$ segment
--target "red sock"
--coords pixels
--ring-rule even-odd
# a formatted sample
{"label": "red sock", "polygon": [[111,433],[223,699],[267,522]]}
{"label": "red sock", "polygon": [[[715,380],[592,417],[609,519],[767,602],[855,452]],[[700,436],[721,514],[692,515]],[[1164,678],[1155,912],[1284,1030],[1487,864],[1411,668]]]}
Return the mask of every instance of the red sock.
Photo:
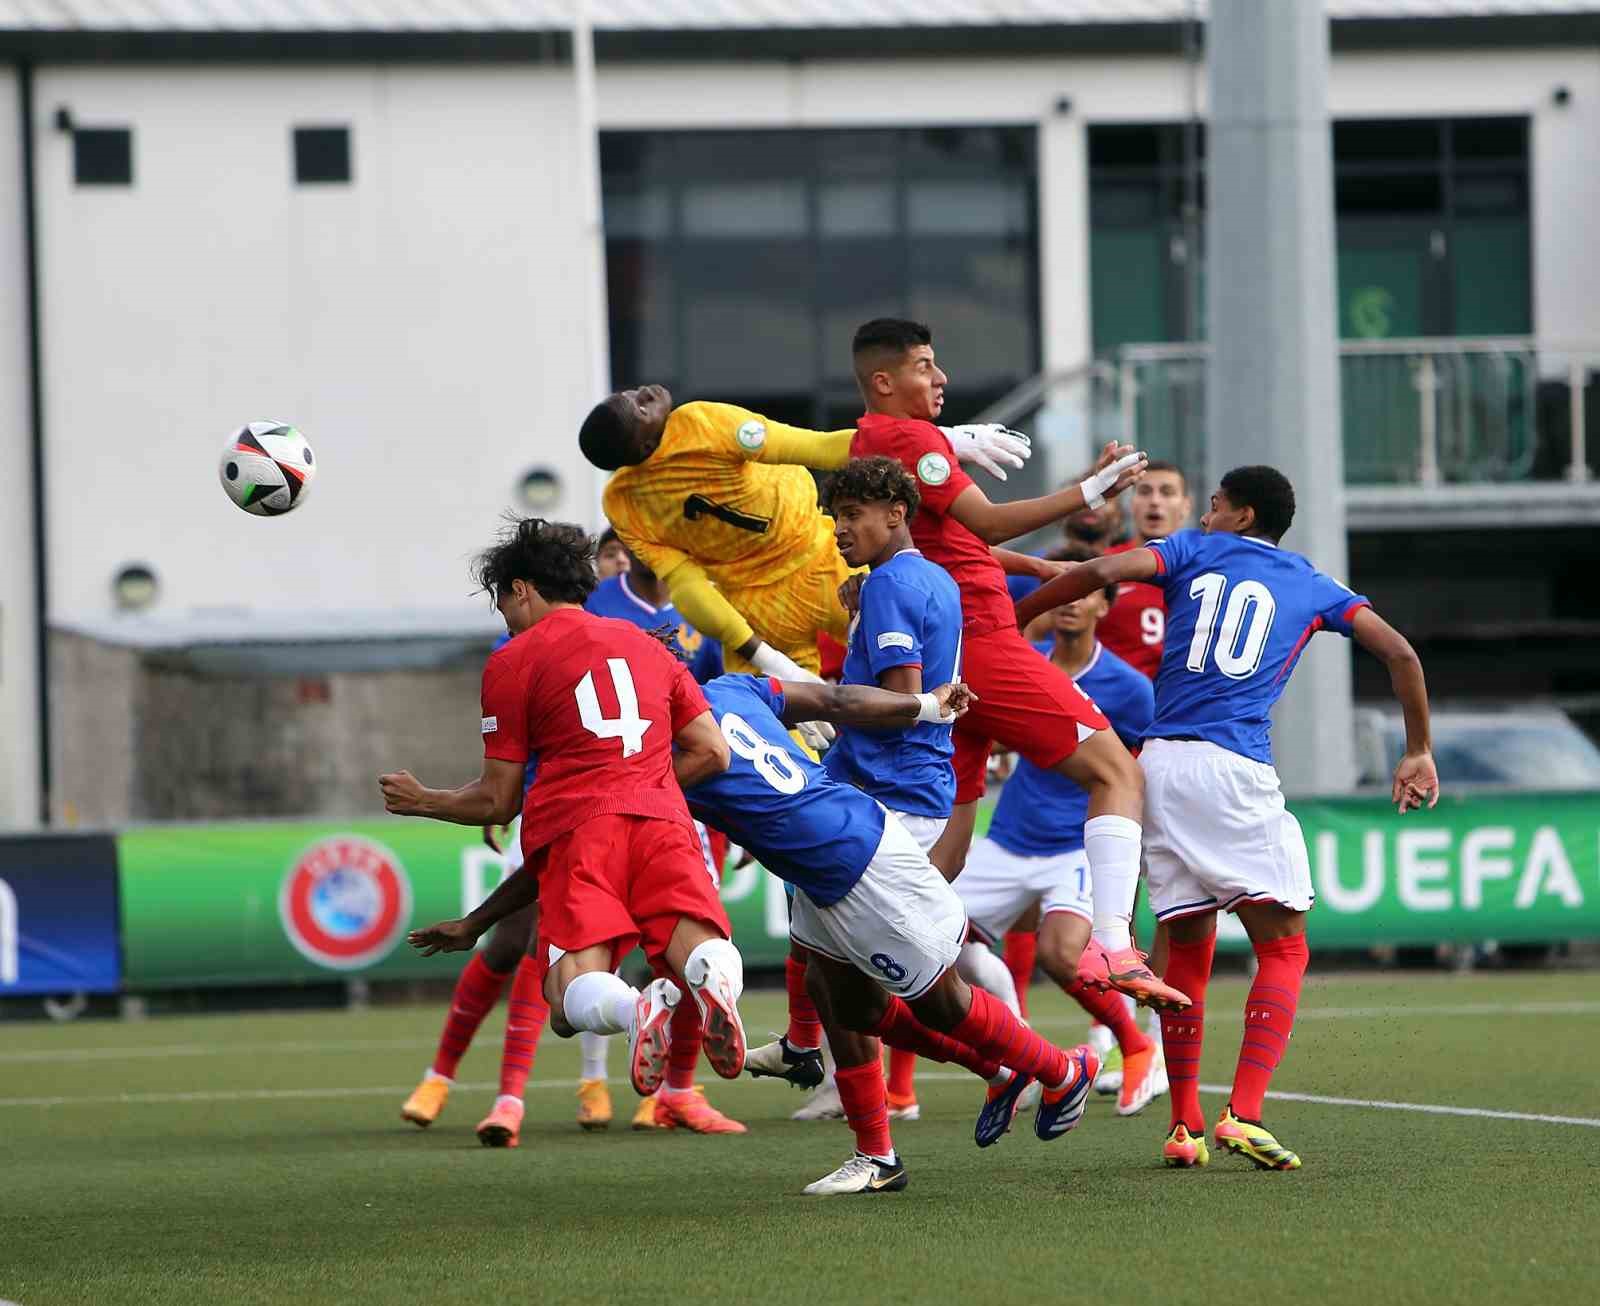
{"label": "red sock", "polygon": [[460,1062],[481,1023],[499,999],[512,972],[501,973],[491,970],[478,953],[474,953],[458,979],[432,1067],[437,1074],[453,1078]]}
{"label": "red sock", "polygon": [[791,1048],[799,1049],[818,1049],[822,1042],[822,1029],[816,1007],[805,988],[806,962],[791,955],[785,959],[785,979],[788,998],[789,1026],[786,1038]]}
{"label": "red sock", "polygon": [[894,1154],[887,1113],[887,1102],[879,1058],[875,1057],[864,1065],[836,1068],[836,1083],[846,1118],[855,1136],[856,1149],[867,1155],[887,1158]]}
{"label": "red sock", "polygon": [[970,1045],[982,1055],[1014,1070],[1032,1075],[1048,1089],[1065,1084],[1070,1072],[1066,1053],[1041,1037],[1012,1014],[1004,1004],[981,989],[971,988],[972,1003],[968,1013],[953,1032],[953,1037]]}
{"label": "red sock", "polygon": [[1230,1100],[1235,1116],[1252,1121],[1260,1121],[1264,1098],[1273,1074],[1287,1048],[1309,955],[1304,934],[1255,945],[1259,967],[1247,998],[1243,1039]]}
{"label": "red sock", "polygon": [[703,1022],[698,1005],[691,996],[685,995],[676,1008],[670,1022],[670,1037],[668,1063],[664,1084],[666,1088],[676,1091],[693,1090],[694,1076],[703,1041]]}
{"label": "red sock", "polygon": [[1037,931],[1011,931],[1005,935],[1003,954],[1005,963],[1012,975],[1021,1014],[1026,1018],[1028,1009],[1027,994],[1036,965],[1037,949]]}
{"label": "red sock", "polygon": [[1075,980],[1072,984],[1061,986],[1077,1003],[1096,1020],[1110,1029],[1124,1055],[1134,1055],[1146,1051],[1150,1046],[1150,1040],[1139,1028],[1120,993],[1099,991]]}
{"label": "red sock", "polygon": [[1171,1103],[1170,1126],[1183,1122],[1192,1134],[1204,1134],[1204,1118],[1198,1099],[1200,1060],[1204,1038],[1205,997],[1213,962],[1215,939],[1214,934],[1199,943],[1171,942],[1164,980],[1192,998],[1192,1005],[1183,1012],[1161,1012],[1162,1038],[1170,1083]]}
{"label": "red sock", "polygon": [[890,996],[885,1014],[871,1032],[891,1048],[891,1074],[887,1090],[898,1095],[902,1092],[895,1087],[894,1070],[897,1056],[913,1067],[918,1054],[937,1061],[960,1065],[986,1080],[994,1078],[1000,1071],[999,1061],[981,1056],[975,1049],[954,1037],[936,1031],[921,1023],[903,1000]]}
{"label": "red sock", "polygon": [[905,1046],[891,1043],[889,1056],[888,1091],[898,1099],[913,1099],[915,1095],[915,1075],[916,1053]]}
{"label": "red sock", "polygon": [[516,970],[509,1001],[507,1023],[504,1037],[499,1095],[521,1098],[534,1061],[539,1041],[549,1017],[549,1008],[540,990],[541,968],[533,958],[524,956]]}

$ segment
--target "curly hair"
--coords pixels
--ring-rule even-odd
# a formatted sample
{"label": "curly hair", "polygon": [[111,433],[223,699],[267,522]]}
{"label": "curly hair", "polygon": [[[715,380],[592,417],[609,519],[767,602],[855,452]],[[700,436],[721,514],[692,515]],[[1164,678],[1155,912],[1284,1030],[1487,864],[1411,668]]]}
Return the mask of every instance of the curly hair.
{"label": "curly hair", "polygon": [[1288,532],[1294,518],[1296,509],[1295,493],[1289,480],[1276,468],[1264,465],[1235,467],[1224,475],[1220,484],[1220,490],[1235,508],[1254,508],[1256,529],[1275,543]]}
{"label": "curly hair", "polygon": [[827,509],[831,512],[834,504],[846,500],[864,503],[902,503],[905,507],[908,520],[915,515],[920,503],[920,494],[915,480],[898,460],[883,455],[854,459],[830,477],[825,496]]}
{"label": "curly hair", "polygon": [[495,542],[474,560],[471,573],[479,588],[495,599],[518,578],[530,583],[547,602],[583,603],[596,587],[594,540],[580,526],[532,517],[524,519],[508,513],[507,524]]}

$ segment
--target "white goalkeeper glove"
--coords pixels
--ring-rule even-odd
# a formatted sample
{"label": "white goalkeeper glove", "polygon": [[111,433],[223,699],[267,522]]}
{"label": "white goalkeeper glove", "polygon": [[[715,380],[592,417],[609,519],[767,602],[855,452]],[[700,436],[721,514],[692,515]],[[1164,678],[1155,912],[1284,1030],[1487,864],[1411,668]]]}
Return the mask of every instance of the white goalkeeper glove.
{"label": "white goalkeeper glove", "polygon": [[1118,459],[1100,471],[1091,475],[1079,484],[1087,508],[1097,509],[1105,503],[1107,493],[1116,489],[1119,481],[1125,473],[1140,470],[1147,461],[1147,455],[1143,452],[1133,452]]}
{"label": "white goalkeeper glove", "polygon": [[[762,641],[748,659],[761,673],[782,681],[824,684],[821,677],[806,670],[780,651]],[[818,753],[825,751],[835,738],[835,731],[828,722],[801,722],[796,727],[811,748]]]}
{"label": "white goalkeeper glove", "polygon": [[1008,478],[1001,464],[1020,469],[1032,452],[1030,436],[996,424],[969,424],[939,428],[946,437],[958,461],[975,463],[1003,482]]}

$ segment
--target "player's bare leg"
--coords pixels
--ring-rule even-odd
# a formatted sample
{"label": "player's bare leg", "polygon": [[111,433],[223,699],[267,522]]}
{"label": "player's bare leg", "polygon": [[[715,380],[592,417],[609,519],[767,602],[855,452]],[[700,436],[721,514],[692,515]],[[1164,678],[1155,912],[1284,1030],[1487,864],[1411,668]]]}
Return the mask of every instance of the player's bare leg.
{"label": "player's bare leg", "polygon": [[1070,911],[1051,911],[1044,916],[1039,929],[1038,959],[1045,972],[1095,1020],[1113,1033],[1124,1062],[1118,1109],[1119,1115],[1134,1115],[1154,1098],[1154,1045],[1139,1029],[1121,993],[1105,991],[1084,981],[1076,965],[1089,939],[1090,922]]}
{"label": "player's bare leg", "polygon": [[955,805],[943,831],[927,855],[947,881],[953,882],[963,868],[974,834],[978,802],[974,800]]}
{"label": "player's bare leg", "polygon": [[1166,1009],[1181,1009],[1190,1001],[1184,992],[1156,976],[1132,945],[1131,926],[1140,870],[1144,782],[1141,768],[1112,730],[1099,730],[1082,740],[1074,751],[1056,765],[1056,771],[1084,787],[1089,797],[1083,842],[1093,885],[1094,914],[1093,936],[1106,952],[1105,982],[1143,1003]]}
{"label": "player's bare leg", "polygon": [[499,922],[489,934],[482,948],[473,954],[457,982],[435,1057],[423,1080],[402,1106],[402,1118],[425,1128],[437,1118],[445,1104],[458,1066],[483,1020],[494,1007],[526,953],[537,924],[537,905],[516,912]]}

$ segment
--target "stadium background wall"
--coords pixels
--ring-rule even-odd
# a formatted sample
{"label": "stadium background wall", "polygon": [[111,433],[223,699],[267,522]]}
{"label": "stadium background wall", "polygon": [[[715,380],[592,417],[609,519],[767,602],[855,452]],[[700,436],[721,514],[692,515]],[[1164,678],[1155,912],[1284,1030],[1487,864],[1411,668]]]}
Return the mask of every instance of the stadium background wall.
{"label": "stadium background wall", "polygon": [[[362,978],[383,980],[449,977],[457,963],[448,958],[423,959],[403,946],[409,925],[463,914],[497,883],[503,864],[469,829],[390,820],[347,823],[264,822],[150,826],[117,833],[0,839],[0,996],[241,986]],[[1484,941],[1525,942],[1600,938],[1600,794],[1518,794],[1447,799],[1434,811],[1400,817],[1380,798],[1308,800],[1291,804],[1305,831],[1318,899],[1309,924],[1312,947],[1345,949]],[[722,894],[750,968],[777,966],[786,952],[784,896],[779,882],[753,863],[727,873]],[[1223,947],[1243,946],[1238,924],[1224,917]]]}

